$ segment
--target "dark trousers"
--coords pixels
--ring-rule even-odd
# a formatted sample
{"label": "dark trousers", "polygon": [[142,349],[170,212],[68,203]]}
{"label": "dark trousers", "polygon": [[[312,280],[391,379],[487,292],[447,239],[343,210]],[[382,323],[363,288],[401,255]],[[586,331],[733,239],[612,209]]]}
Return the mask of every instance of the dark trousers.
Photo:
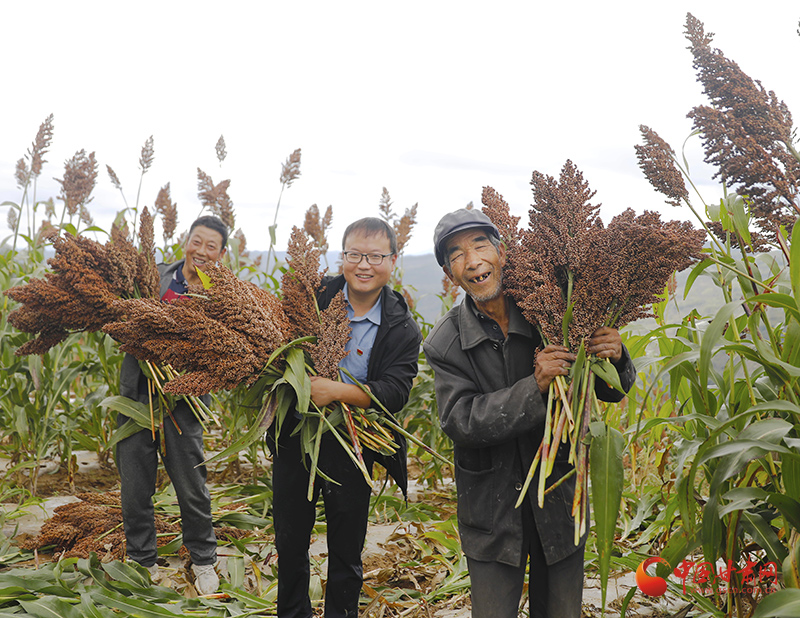
{"label": "dark trousers", "polygon": [[584,552],[582,547],[566,558],[551,565],[546,564],[539,535],[535,524],[530,504],[526,501],[523,506],[523,560],[520,566],[512,566],[496,562],[483,562],[467,558],[471,582],[472,618],[517,618],[523,586],[527,561],[526,553],[530,558],[529,581],[529,605],[531,618],[580,618],[583,586],[584,562]]}
{"label": "dark trousers", "polygon": [[[183,541],[195,565],[215,564],[217,543],[212,523],[210,497],[206,484],[206,467],[197,465],[204,461],[202,427],[185,402],[180,401],[172,412],[181,430],[181,435],[167,415],[164,420],[165,452],[161,453],[162,461],[175,489],[181,514]],[[151,430],[145,429],[117,443],[116,453],[121,482],[121,502],[128,557],[146,567],[156,564],[157,552],[153,497],[155,492],[160,444],[159,433],[154,442]],[[118,415],[118,426],[127,421],[127,416]]]}
{"label": "dark trousers", "polygon": [[361,556],[366,534],[371,488],[339,443],[329,435],[323,437],[318,466],[327,476],[340,484],[324,480],[317,475],[312,502],[307,499],[309,472],[302,462],[299,436],[289,436],[290,430],[283,428],[278,448],[270,444],[273,455],[273,512],[275,532],[275,543],[278,555],[278,588],[277,613],[279,618],[310,618],[312,614],[309,592],[310,571],[309,556],[310,535],[316,520],[316,502],[322,494],[327,524],[328,573],[325,597],[325,618],[357,618],[359,598],[363,579]]}

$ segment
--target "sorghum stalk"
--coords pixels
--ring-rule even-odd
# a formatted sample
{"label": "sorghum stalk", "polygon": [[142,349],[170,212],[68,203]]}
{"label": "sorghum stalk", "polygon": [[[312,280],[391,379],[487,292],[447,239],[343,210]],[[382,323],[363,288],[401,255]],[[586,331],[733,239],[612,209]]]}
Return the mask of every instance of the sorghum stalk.
{"label": "sorghum stalk", "polygon": [[538,500],[539,508],[543,508],[544,492],[547,475],[547,468],[546,463],[549,459],[550,450],[552,446],[550,441],[551,435],[551,429],[553,421],[553,413],[550,405],[548,405],[542,442],[543,446],[542,453],[542,464],[539,471]]}
{"label": "sorghum stalk", "polygon": [[[307,500],[310,501],[313,499],[313,492],[317,469],[317,465],[321,446],[321,441],[323,430],[323,422],[319,420],[314,445],[311,457],[311,463],[309,471],[309,479],[307,493]],[[325,409],[319,411],[321,418],[325,418]]]}
{"label": "sorghum stalk", "polygon": [[364,476],[365,480],[368,484],[371,483],[371,479],[365,466],[362,465],[348,446],[344,439],[331,423],[325,414],[321,415],[322,420],[326,423],[331,432],[357,467],[359,468]]}
{"label": "sorghum stalk", "polygon": [[[515,508],[519,508],[523,502],[525,496],[529,488],[531,482],[534,476],[541,457],[544,446],[543,440],[540,444],[536,454],[530,467],[519,496],[515,505]],[[545,495],[548,493],[549,489],[545,491]]]}
{"label": "sorghum stalk", "polygon": [[351,440],[355,455],[363,466],[365,467],[362,451],[360,444],[359,439],[353,419],[351,411],[348,405],[342,402],[340,404],[342,409],[346,427]]}

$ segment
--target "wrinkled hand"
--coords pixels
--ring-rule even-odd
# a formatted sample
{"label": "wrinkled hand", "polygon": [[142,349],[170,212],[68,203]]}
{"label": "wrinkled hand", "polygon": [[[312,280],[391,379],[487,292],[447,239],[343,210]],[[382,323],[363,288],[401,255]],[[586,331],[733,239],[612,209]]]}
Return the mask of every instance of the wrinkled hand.
{"label": "wrinkled hand", "polygon": [[534,375],[539,388],[540,392],[545,393],[556,376],[569,374],[571,363],[575,360],[576,355],[568,351],[567,347],[556,345],[548,345],[541,351],[536,356]]}
{"label": "wrinkled hand", "polygon": [[622,358],[622,341],[619,332],[615,329],[608,327],[601,327],[594,332],[588,341],[587,349],[587,353],[594,354],[599,358],[607,358],[616,363]]}

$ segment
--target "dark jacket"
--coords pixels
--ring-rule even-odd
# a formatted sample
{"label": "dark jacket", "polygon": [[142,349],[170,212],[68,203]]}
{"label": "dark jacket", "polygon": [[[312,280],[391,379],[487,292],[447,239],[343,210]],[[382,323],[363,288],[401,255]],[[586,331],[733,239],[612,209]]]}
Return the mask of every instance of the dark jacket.
{"label": "dark jacket", "polygon": [[[381,293],[381,321],[369,359],[366,385],[391,414],[399,412],[407,402],[416,372],[422,338],[419,327],[413,318],[402,295],[385,285]],[[384,466],[405,495],[407,488],[406,440],[395,433],[395,440],[401,445],[396,453],[388,458],[369,450],[364,454]],[[344,287],[345,281],[343,275],[324,278],[318,300],[320,310],[327,308],[334,296]]]}
{"label": "dark jacket", "polygon": [[[426,358],[434,370],[437,401],[442,428],[454,443],[459,529],[463,550],[470,558],[519,566],[522,560],[522,509],[514,507],[523,483],[543,436],[546,405],[534,377],[534,353],[541,343],[540,335],[524,318],[516,305],[510,303],[509,329],[505,341],[493,340],[483,329],[468,297],[438,322],[424,344]],[[574,526],[571,510],[575,484],[574,476],[545,497],[544,508],[538,509],[535,489],[529,489],[528,494],[547,563],[552,565],[582,547],[585,536],[579,546],[574,546]],[[618,365],[623,388],[629,389],[635,379],[635,370],[626,349]],[[562,446],[557,454],[552,479],[558,479],[573,468],[567,462],[568,450]],[[622,395],[598,381],[597,394],[604,401],[619,401]]]}

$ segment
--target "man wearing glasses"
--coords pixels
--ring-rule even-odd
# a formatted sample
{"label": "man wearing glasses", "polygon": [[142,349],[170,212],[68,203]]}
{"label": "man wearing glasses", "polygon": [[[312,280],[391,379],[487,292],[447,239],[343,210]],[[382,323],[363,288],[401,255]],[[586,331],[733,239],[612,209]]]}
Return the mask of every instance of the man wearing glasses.
{"label": "man wearing glasses", "polygon": [[[325,618],[357,617],[362,580],[361,553],[366,535],[371,487],[331,434],[324,433],[318,463],[321,474],[316,478],[313,501],[307,501],[308,467],[301,454],[300,435],[292,435],[294,420],[287,419],[277,443],[270,442],[273,458],[273,511],[278,559],[278,618],[310,618],[313,614],[308,592],[310,572],[308,552],[311,532],[316,520],[316,502],[322,494],[327,524],[328,572],[325,600]],[[353,335],[347,345],[348,354],[339,365],[370,390],[373,396],[391,413],[398,413],[406,403],[417,369],[421,333],[402,296],[387,285],[398,257],[395,231],[381,219],[365,218],[348,225],[343,238],[342,275],[325,278],[317,299],[320,310],[326,308],[337,293],[343,289]],[[319,408],[336,401],[363,408],[373,407],[369,395],[342,373],[341,382],[319,377],[311,377],[311,398]],[[368,471],[376,461],[382,464],[405,494],[407,485],[405,440],[395,434],[395,440],[400,446],[394,455],[387,457],[365,448],[363,454]]]}

